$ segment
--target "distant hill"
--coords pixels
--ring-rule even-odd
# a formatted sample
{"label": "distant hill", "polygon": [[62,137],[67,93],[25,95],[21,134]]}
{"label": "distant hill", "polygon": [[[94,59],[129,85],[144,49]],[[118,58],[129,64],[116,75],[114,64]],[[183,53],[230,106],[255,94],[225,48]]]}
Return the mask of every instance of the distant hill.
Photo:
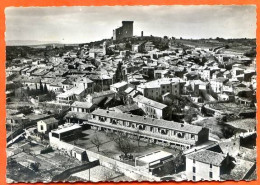
{"label": "distant hill", "polygon": [[7,40],[6,43],[7,46],[29,46],[42,45],[57,44],[61,44],[58,42],[54,42],[56,41],[50,42],[46,41],[30,40]]}

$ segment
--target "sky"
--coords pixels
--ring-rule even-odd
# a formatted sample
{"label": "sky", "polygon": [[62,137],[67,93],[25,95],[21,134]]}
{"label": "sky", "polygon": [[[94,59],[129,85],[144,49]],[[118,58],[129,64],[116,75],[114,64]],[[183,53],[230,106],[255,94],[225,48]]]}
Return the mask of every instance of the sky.
{"label": "sky", "polygon": [[210,5],[198,6],[184,6],[176,5],[174,6],[108,6],[96,7],[94,6],[88,7],[10,7],[5,9],[6,21],[6,40],[33,40],[50,42],[73,43],[81,43],[94,41],[112,37],[113,29],[120,27],[123,20],[128,21],[134,21],[134,35],[140,36],[142,30],[145,36],[163,36],[189,38],[197,39],[202,38],[214,38],[218,37],[227,38],[256,38],[256,6],[239,6],[235,5],[231,6],[214,6]]}

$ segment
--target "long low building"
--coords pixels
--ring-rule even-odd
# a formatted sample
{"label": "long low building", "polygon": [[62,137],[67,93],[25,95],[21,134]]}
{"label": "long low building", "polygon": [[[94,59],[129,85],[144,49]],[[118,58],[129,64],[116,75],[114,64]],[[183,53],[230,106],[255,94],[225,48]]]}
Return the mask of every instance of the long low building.
{"label": "long low building", "polygon": [[90,126],[99,130],[118,132],[122,132],[133,136],[138,137],[145,141],[158,144],[162,144],[166,146],[174,147],[178,147],[182,149],[188,149],[194,146],[204,142],[208,141],[209,135],[209,129],[198,126],[170,121],[162,120],[140,116],[133,115],[124,113],[120,113],[112,111],[100,109],[93,111],[91,116],[86,123],[90,125]]}

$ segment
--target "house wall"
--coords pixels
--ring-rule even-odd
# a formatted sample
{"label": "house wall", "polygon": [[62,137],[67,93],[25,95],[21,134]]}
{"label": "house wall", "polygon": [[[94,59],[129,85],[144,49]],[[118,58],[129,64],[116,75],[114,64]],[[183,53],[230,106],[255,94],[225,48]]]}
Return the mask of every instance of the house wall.
{"label": "house wall", "polygon": [[155,100],[159,98],[160,98],[161,94],[161,92],[160,88],[150,88],[148,89],[146,88],[142,91],[145,93],[143,93],[145,97]]}
{"label": "house wall", "polygon": [[178,83],[175,84],[174,82],[171,86],[172,86],[171,93],[172,94],[177,96],[180,95],[180,84]]}
{"label": "house wall", "polygon": [[210,80],[211,78],[210,72],[211,74],[210,70],[203,70],[203,72],[201,74],[201,78],[205,80]]}
{"label": "house wall", "polygon": [[40,122],[37,122],[37,128],[38,132],[42,133],[46,133],[48,128],[47,129],[47,125],[42,121],[38,121]]}
{"label": "house wall", "polygon": [[38,121],[37,124],[37,128],[38,132],[42,133],[46,133],[52,130],[53,129],[58,128],[58,123],[48,124],[47,124],[43,121]]}
{"label": "house wall", "polygon": [[211,81],[210,83],[213,91],[216,93],[221,93],[223,90],[223,83],[221,82],[215,81]]}
{"label": "house wall", "polygon": [[209,135],[209,130],[205,128],[203,128],[199,133],[197,136],[198,136],[197,140],[195,140],[199,143],[202,143],[208,141]]}
{"label": "house wall", "polygon": [[166,109],[162,109],[156,108],[140,102],[136,102],[139,108],[141,108],[149,117],[159,119],[165,118],[166,113],[165,115],[165,113]]}
{"label": "house wall", "polygon": [[[220,168],[217,166],[212,165],[212,168],[210,168],[210,164],[203,163],[198,161],[195,161],[195,163],[193,163],[193,160],[186,157],[186,175],[188,180],[193,180],[193,176],[195,176],[195,181],[204,180],[220,180]],[[212,178],[210,178],[209,173],[212,172]],[[193,171],[193,167],[195,167],[195,174]]]}
{"label": "house wall", "polygon": [[180,95],[180,90],[181,92],[180,85],[179,83],[170,83],[168,84],[163,84],[158,88],[150,88],[150,86],[148,90],[148,88],[142,89],[144,96],[151,99],[156,100],[162,96],[164,94],[168,92],[172,94],[173,95],[178,95],[176,96]]}
{"label": "house wall", "polygon": [[76,112],[89,112],[89,109],[78,107],[71,107],[71,111]]}

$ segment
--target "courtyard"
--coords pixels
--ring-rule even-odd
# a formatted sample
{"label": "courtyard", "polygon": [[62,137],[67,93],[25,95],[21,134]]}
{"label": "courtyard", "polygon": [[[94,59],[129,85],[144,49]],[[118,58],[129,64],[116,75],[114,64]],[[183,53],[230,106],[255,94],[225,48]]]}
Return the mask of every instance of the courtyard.
{"label": "courtyard", "polygon": [[[76,140],[69,141],[69,143],[74,144],[80,147],[94,152],[116,160],[120,160],[120,156],[124,153],[117,147],[117,144],[106,132],[89,129],[90,130],[84,130],[81,135],[81,137]],[[133,160],[130,160],[122,161],[126,163],[134,166],[134,161],[135,157],[161,150],[172,153],[174,157],[175,155],[176,157],[179,153],[180,155],[181,150],[168,148],[163,146],[158,145],[151,143],[144,142],[140,140],[138,141],[133,139],[127,138],[131,144],[132,150],[128,153],[133,156]],[[100,145],[99,152],[97,147],[92,142],[94,137],[97,137],[100,142]]]}

